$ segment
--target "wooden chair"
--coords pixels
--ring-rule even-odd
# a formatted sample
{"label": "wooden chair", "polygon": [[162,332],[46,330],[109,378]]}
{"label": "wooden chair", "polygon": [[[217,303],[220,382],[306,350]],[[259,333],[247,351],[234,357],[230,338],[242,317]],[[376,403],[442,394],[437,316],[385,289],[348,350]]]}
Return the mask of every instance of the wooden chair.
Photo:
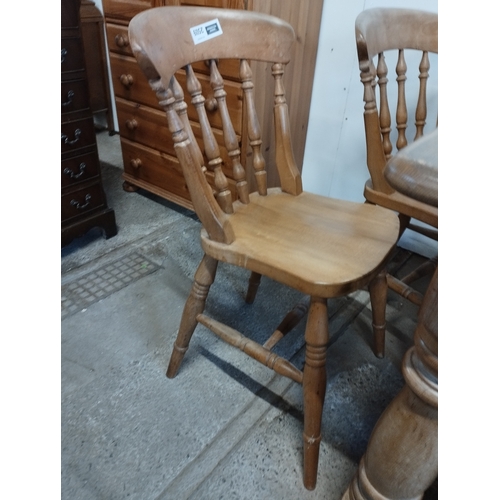
{"label": "wooden chair", "polygon": [[[303,385],[304,401],[304,485],[311,490],[316,484],[322,410],[326,381],[325,363],[328,338],[327,298],[343,296],[366,286],[383,296],[386,289],[385,266],[398,238],[400,222],[394,213],[380,207],[317,196],[303,191],[299,171],[295,163],[289,130],[289,120],[283,82],[284,67],[289,61],[295,35],[291,26],[278,18],[246,11],[188,7],[160,7],[140,13],[129,24],[129,38],[134,54],[165,111],[179,161],[197,214],[202,222],[201,240],[204,256],[195,274],[193,287],[186,303],[167,372],[170,379],[176,375],[196,325],[203,324],[225,341],[281,374]],[[253,302],[260,277],[264,275],[310,296],[310,304],[301,309],[308,311],[305,337],[306,347],[305,367],[301,370],[271,350],[280,333],[262,346],[234,329],[204,314],[205,302],[220,260],[251,271],[247,302]],[[257,117],[250,61],[265,61],[274,81],[275,160],[282,187],[267,188],[266,168],[261,151],[260,127]],[[223,79],[219,71],[225,60],[237,58],[241,82],[242,111],[248,132],[251,162],[257,191],[251,192],[244,165],[247,159],[247,150],[240,151],[239,138],[230,119]],[[200,84],[192,65],[196,61],[207,61],[197,69],[209,68],[210,81],[223,134],[212,130]],[[183,89],[174,75],[184,80],[201,127],[202,137],[199,146],[189,122]],[[223,31],[220,35],[195,45],[190,29],[213,20],[211,32]],[[374,316],[379,328],[384,328],[385,299]],[[229,182],[223,171],[232,168],[237,199],[233,200]]]}
{"label": "wooden chair", "polygon": [[[413,140],[406,135],[409,122],[407,91],[407,62],[404,54],[414,50],[420,51],[418,74],[419,83],[414,112],[415,132],[413,139],[423,136],[427,118],[427,85],[430,67],[429,53],[438,53],[438,14],[415,10],[394,8],[375,8],[366,10],[358,15],[355,24],[357,50],[362,83],[364,87],[364,117],[368,171],[371,177],[365,185],[364,195],[367,202],[391,209],[399,213],[401,224],[401,235],[407,227],[437,241],[438,211],[436,207],[414,200],[394,190],[386,181],[383,171],[393,152],[393,141],[398,151]],[[400,280],[388,274],[388,287],[420,306],[423,296],[410,286],[412,282],[427,273],[432,273],[437,265],[437,258],[428,261],[417,270]],[[397,52],[395,73],[397,90],[396,103],[390,103],[389,81],[386,55],[392,51]],[[391,139],[391,104],[394,104],[396,130]],[[376,353],[380,358],[383,354],[384,341],[380,338],[376,345],[382,346],[382,350]],[[432,228],[414,224],[411,219],[423,222]],[[378,100],[375,94],[378,86]]]}

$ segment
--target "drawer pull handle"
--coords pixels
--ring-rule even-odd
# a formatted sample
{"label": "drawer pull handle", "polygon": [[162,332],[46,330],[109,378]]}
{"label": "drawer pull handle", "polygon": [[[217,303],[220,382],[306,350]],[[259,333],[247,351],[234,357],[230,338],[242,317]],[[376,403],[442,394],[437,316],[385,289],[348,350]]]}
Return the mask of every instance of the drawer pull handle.
{"label": "drawer pull handle", "polygon": [[67,135],[63,134],[61,136],[62,141],[64,141],[64,144],[68,145],[72,145],[76,143],[80,138],[81,134],[81,130],[77,128],[74,133],[75,139],[71,140],[69,138]]}
{"label": "drawer pull handle", "polygon": [[138,126],[138,124],[137,120],[133,119],[127,119],[125,123],[126,127],[131,131],[135,130]]}
{"label": "drawer pull handle", "polygon": [[75,94],[73,90],[69,90],[67,94],[67,101],[61,103],[62,106],[67,106],[71,104],[73,100],[73,98]]}
{"label": "drawer pull handle", "polygon": [[63,48],[62,50],[61,48],[61,63],[63,63],[64,62],[66,57],[68,53],[67,49]]}
{"label": "drawer pull handle", "polygon": [[86,168],[86,165],[83,161],[79,166],[79,173],[75,174],[69,167],[66,167],[63,172],[71,178],[73,179],[77,179],[81,177],[83,175]]}
{"label": "drawer pull handle", "polygon": [[122,74],[120,77],[120,81],[124,87],[128,89],[134,82],[132,75],[128,74]]}
{"label": "drawer pull handle", "polygon": [[76,200],[71,200],[70,203],[72,206],[76,207],[76,209],[80,210],[84,209],[90,204],[91,196],[92,195],[88,194],[85,197],[85,201],[86,203],[82,205]]}
{"label": "drawer pull handle", "polygon": [[142,166],[142,162],[138,157],[137,159],[133,159],[130,161],[130,165],[134,168],[137,169],[141,167]]}
{"label": "drawer pull handle", "polygon": [[124,36],[120,34],[119,34],[115,36],[115,42],[117,46],[121,48],[126,47],[129,45],[129,41],[127,36]]}

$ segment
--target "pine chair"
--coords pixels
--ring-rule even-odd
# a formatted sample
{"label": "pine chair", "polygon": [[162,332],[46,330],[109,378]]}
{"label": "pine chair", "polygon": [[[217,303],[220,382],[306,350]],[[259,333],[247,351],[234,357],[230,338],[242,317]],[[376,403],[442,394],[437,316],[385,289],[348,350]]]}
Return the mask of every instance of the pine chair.
{"label": "pine chair", "polygon": [[[413,96],[415,108],[414,118],[415,128],[414,140],[423,136],[427,118],[428,94],[427,90],[430,68],[429,53],[438,53],[438,14],[415,10],[394,8],[375,8],[366,10],[359,14],[355,22],[356,41],[361,79],[364,89],[364,116],[367,162],[370,178],[365,185],[364,195],[367,202],[394,210],[399,214],[401,225],[401,235],[407,227],[437,241],[438,208],[416,201],[394,190],[384,178],[384,169],[393,152],[393,141],[398,151],[413,139],[408,137],[407,130],[409,124],[407,68],[408,52],[419,51],[418,95]],[[421,268],[400,280],[388,274],[388,287],[420,306],[423,296],[409,285],[424,274],[433,273],[437,265],[437,257],[423,264]],[[395,70],[396,102],[390,102],[388,70],[386,57],[390,51],[395,52],[396,65]],[[391,104],[395,112],[392,118],[396,125],[395,137],[391,137]],[[376,343],[382,348],[376,355],[383,356],[384,339]],[[412,223],[412,219],[425,223],[432,228]],[[378,105],[376,92],[378,86]]]}
{"label": "pine chair", "polygon": [[[204,256],[195,274],[193,287],[186,303],[167,372],[169,379],[176,375],[196,325],[200,322],[225,341],[281,374],[303,385],[304,403],[304,485],[311,490],[316,484],[322,410],[326,384],[325,362],[328,338],[327,298],[343,296],[366,286],[383,297],[387,289],[384,269],[398,238],[399,222],[395,214],[381,207],[332,199],[304,192],[292,150],[288,112],[283,83],[284,66],[289,62],[295,37],[292,27],[278,18],[246,11],[188,7],[159,7],[142,12],[131,21],[129,28],[130,43],[136,58],[165,111],[176,152],[197,214],[202,224],[201,240]],[[261,274],[310,296],[310,303],[301,309],[308,311],[305,336],[306,348],[305,367],[301,370],[271,350],[280,333],[262,346],[234,329],[204,314],[205,302],[220,260],[251,271],[247,301],[252,303]],[[261,151],[260,127],[257,118],[250,60],[267,62],[274,78],[275,160],[282,187],[267,188],[266,168]],[[231,121],[222,78],[219,69],[226,59],[238,59],[241,82],[242,110],[248,132],[256,190],[251,192],[244,167],[247,151],[240,151],[239,138]],[[213,131],[207,114],[201,85],[191,65],[197,61],[206,61],[199,67],[208,69],[223,133]],[[186,87],[197,115],[203,137],[198,144],[189,121],[182,87],[174,75],[186,80]],[[195,44],[190,29],[213,20],[211,33],[222,31],[220,35]],[[234,201],[224,170],[232,167],[237,197]],[[374,321],[382,329],[385,318],[385,300],[382,300]]]}

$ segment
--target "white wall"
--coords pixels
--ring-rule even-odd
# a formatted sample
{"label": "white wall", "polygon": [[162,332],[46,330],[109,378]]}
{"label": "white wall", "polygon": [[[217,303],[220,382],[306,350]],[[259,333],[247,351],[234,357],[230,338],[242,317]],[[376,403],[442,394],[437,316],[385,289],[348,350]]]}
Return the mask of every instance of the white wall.
{"label": "white wall", "polygon": [[[363,194],[364,185],[369,176],[366,165],[363,114],[363,90],[360,82],[354,31],[355,18],[363,10],[374,7],[403,7],[438,12],[438,0],[349,0],[324,0],[316,67],[302,175],[305,189],[322,195],[355,201],[364,201]],[[402,245],[426,255],[434,255],[437,251],[437,246],[422,239],[410,232],[403,241]],[[435,70],[436,66],[431,58],[431,71]],[[437,101],[434,109],[437,114]]]}

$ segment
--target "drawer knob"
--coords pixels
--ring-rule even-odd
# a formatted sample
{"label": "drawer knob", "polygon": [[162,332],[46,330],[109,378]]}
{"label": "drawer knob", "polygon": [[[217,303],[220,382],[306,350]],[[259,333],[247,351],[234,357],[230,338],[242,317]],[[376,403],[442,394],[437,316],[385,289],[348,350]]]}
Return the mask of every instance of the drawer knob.
{"label": "drawer knob", "polygon": [[63,172],[71,178],[73,179],[77,179],[81,177],[83,175],[86,168],[86,165],[83,161],[79,166],[79,173],[75,174],[70,168],[66,167]]}
{"label": "drawer knob", "polygon": [[128,74],[122,74],[120,77],[120,81],[124,87],[129,88],[134,82],[132,75]]}
{"label": "drawer knob", "polygon": [[213,112],[217,110],[218,108],[218,103],[214,96],[207,98],[205,101],[205,109],[209,112]]}
{"label": "drawer knob", "polygon": [[85,196],[85,202],[87,203],[81,204],[76,200],[72,199],[70,202],[71,205],[75,207],[79,210],[85,209],[90,203],[91,197],[90,193]]}
{"label": "drawer knob", "polygon": [[138,123],[136,119],[127,119],[125,123],[126,127],[131,131],[133,131],[138,127]]}
{"label": "drawer knob", "polygon": [[67,100],[61,104],[63,107],[71,104],[73,100],[73,98],[75,94],[73,90],[69,90],[67,94]]}
{"label": "drawer knob", "polygon": [[74,133],[74,137],[76,137],[72,140],[70,140],[68,136],[66,134],[62,134],[61,137],[62,141],[67,145],[72,145],[76,143],[80,138],[81,134],[81,130],[77,128]]}
{"label": "drawer knob", "polygon": [[125,35],[126,36],[119,34],[115,36],[115,43],[117,46],[121,48],[126,47],[129,45],[129,41],[127,36]]}
{"label": "drawer knob", "polygon": [[65,61],[66,57],[68,54],[68,53],[67,49],[63,48],[61,50],[61,63],[63,63]]}
{"label": "drawer knob", "polygon": [[138,158],[134,159],[133,158],[130,162],[130,165],[135,169],[137,169],[141,167],[142,165],[142,161]]}

